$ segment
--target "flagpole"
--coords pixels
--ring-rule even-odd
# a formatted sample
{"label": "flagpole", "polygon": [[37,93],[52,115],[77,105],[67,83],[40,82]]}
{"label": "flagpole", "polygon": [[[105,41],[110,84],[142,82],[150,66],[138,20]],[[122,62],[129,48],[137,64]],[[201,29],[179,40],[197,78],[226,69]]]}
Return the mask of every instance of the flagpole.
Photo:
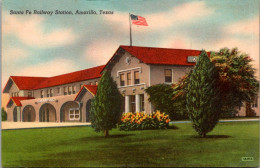
{"label": "flagpole", "polygon": [[129,12],[129,17],[130,31],[130,46],[132,46],[132,38],[131,25],[131,16]]}

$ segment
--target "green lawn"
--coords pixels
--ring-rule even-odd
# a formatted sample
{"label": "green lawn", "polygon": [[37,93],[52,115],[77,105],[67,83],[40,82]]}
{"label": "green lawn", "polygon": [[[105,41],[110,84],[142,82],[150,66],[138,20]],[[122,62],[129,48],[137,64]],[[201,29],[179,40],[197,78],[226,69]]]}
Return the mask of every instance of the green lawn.
{"label": "green lawn", "polygon": [[[7,130],[2,131],[2,162],[4,167],[15,167],[19,166],[28,167],[34,166],[43,167],[63,167],[114,166],[123,166],[170,167],[183,167],[196,166],[205,167],[210,166],[243,167],[258,167],[259,159],[259,122],[232,122],[230,123],[219,123],[214,130],[209,134],[208,138],[198,138],[195,133],[190,124],[174,124],[179,128],[175,129],[161,130],[133,131],[126,132],[115,130],[110,132],[111,138],[104,138],[103,134],[94,132],[92,128],[88,127],[47,128],[43,129]],[[242,161],[240,157],[253,157],[255,161]]]}

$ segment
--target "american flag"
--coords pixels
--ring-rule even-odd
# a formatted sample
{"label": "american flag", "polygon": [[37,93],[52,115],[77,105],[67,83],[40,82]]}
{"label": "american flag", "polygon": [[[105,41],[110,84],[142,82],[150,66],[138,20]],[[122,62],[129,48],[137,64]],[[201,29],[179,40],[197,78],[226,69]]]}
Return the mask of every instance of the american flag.
{"label": "american flag", "polygon": [[143,17],[131,14],[130,16],[131,18],[132,24],[144,26],[148,26],[148,25],[145,18]]}

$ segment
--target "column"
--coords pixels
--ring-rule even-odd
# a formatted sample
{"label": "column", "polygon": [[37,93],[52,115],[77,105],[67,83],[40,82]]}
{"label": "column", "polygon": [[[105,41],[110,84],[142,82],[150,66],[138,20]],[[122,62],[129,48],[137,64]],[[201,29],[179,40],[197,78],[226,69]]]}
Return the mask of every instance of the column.
{"label": "column", "polygon": [[125,96],[125,113],[129,112],[129,96]]}
{"label": "column", "polygon": [[17,107],[17,122],[21,122],[22,121],[21,118],[21,107]]}
{"label": "column", "polygon": [[137,94],[136,93],[135,98],[136,104],[135,102],[136,106],[136,112],[140,112],[140,96],[141,95]]}

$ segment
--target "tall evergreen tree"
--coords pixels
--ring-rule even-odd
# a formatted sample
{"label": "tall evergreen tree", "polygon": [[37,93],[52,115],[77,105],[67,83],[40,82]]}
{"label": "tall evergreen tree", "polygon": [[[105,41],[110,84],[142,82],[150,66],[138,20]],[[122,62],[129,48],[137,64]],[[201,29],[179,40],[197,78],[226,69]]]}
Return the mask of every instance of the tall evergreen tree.
{"label": "tall evergreen tree", "polygon": [[116,84],[113,80],[109,72],[105,71],[102,76],[98,86],[97,93],[92,103],[91,104],[91,112],[90,117],[91,121],[91,125],[95,130],[97,132],[104,131],[105,133],[105,137],[109,136],[109,130],[116,127],[116,125],[120,119],[121,113],[121,95],[118,90]]}
{"label": "tall evergreen tree", "polygon": [[203,50],[198,58],[197,63],[190,75],[188,79],[187,93],[186,96],[188,114],[190,118],[193,123],[193,127],[197,132],[200,136],[205,137],[207,133],[213,130],[219,119],[221,113],[219,110],[219,99],[218,74],[213,63],[209,59],[206,52]]}

